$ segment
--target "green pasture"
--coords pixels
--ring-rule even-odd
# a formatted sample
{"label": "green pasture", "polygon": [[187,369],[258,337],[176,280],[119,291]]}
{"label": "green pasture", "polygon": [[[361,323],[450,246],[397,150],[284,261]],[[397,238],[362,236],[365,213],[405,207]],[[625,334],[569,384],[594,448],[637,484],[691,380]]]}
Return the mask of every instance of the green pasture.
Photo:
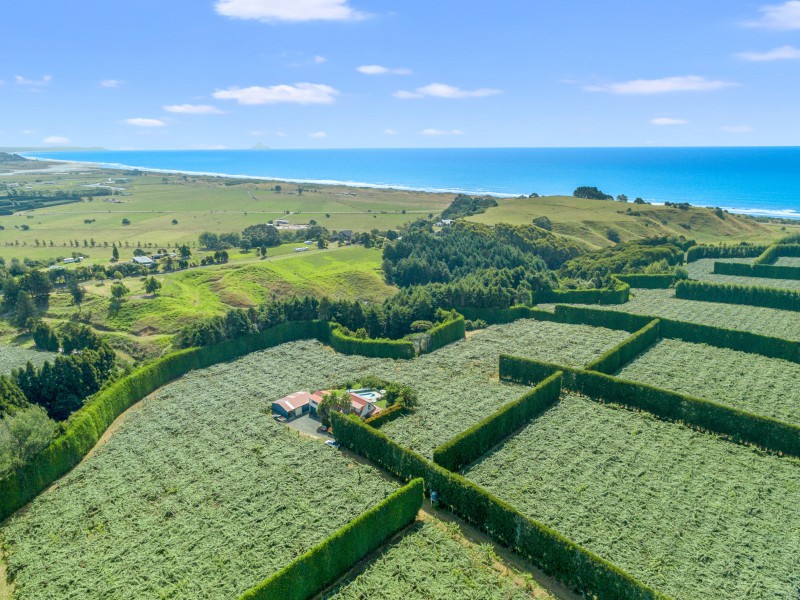
{"label": "green pasture", "polygon": [[[724,219],[717,217],[713,209],[694,207],[684,210],[674,207],[582,199],[569,196],[550,196],[537,198],[498,199],[498,207],[488,209],[485,213],[468,218],[474,221],[487,224],[508,223],[516,225],[529,224],[537,217],[547,216],[553,224],[553,231],[566,236],[583,240],[593,246],[601,247],[613,245],[606,237],[610,227],[618,232],[623,242],[652,236],[684,236],[702,243],[750,241],[771,241],[787,234],[780,228],[786,226],[764,225],[754,220],[727,213]],[[628,209],[640,215],[625,214]],[[797,227],[785,227],[792,230],[800,229],[800,222]]]}

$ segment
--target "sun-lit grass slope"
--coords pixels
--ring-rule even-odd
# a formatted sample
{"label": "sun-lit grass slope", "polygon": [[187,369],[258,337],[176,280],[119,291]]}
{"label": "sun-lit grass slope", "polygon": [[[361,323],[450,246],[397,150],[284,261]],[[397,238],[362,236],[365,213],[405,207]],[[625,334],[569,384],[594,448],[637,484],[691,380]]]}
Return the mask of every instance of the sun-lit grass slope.
{"label": "sun-lit grass slope", "polygon": [[[752,264],[753,259],[700,259],[686,265],[690,278],[702,281],[710,281],[714,282],[753,286],[774,287],[784,289],[800,289],[800,280],[777,279],[758,277],[745,277],[713,274],[714,262],[720,262]],[[789,266],[784,264],[780,266]]]}
{"label": "sun-lit grass slope", "polygon": [[55,357],[54,353],[41,351],[31,348],[25,348],[15,345],[4,343],[0,343],[0,374],[9,374],[13,369],[24,368],[29,361],[38,367],[47,360],[51,360]]}
{"label": "sun-lit grass slope", "polygon": [[[117,598],[234,598],[315,545],[398,487],[371,468],[347,460],[337,451],[272,421],[269,402],[294,391],[322,384],[312,363],[301,361],[304,345],[284,346],[191,374],[165,387],[131,411],[109,441],[24,511],[6,523],[0,534],[11,553],[7,562],[19,599],[112,597]],[[339,379],[350,375],[346,365],[330,364]]]}
{"label": "sun-lit grass slope", "polygon": [[712,401],[757,414],[800,425],[800,365],[787,361],[726,349],[672,340],[663,340],[622,369],[617,375],[622,378],[641,382]]}
{"label": "sun-lit grass slope", "polygon": [[615,310],[637,314],[659,316],[675,320],[684,321],[737,330],[749,331],[762,335],[800,341],[800,320],[793,313],[775,309],[732,304],[714,303],[679,299],[675,298],[674,290],[660,290],[634,289],[631,294],[631,299],[627,304],[605,306],[604,309]]}
{"label": "sun-lit grass slope", "polygon": [[[132,292],[122,302],[111,300],[110,283],[86,285],[87,295],[82,311],[98,327],[137,334],[172,333],[196,319],[220,315],[230,308],[255,306],[273,298],[311,295],[317,297],[345,298],[373,302],[378,302],[392,295],[396,289],[384,283],[380,270],[381,254],[379,250],[354,246],[330,251],[288,256],[269,260],[201,268],[157,276],[163,286],[155,298],[144,293],[142,280],[130,278],[124,281]],[[48,316],[65,319],[76,311],[67,293],[53,295]]]}
{"label": "sun-lit grass slope", "polygon": [[[441,212],[452,200],[453,195],[380,189],[281,183],[282,193],[270,191],[276,182],[241,183],[236,185],[226,185],[231,180],[216,177],[150,174],[130,178],[130,182],[115,185],[124,189],[125,195],[95,197],[87,201],[0,217],[0,255],[6,258],[69,256],[73,248],[62,245],[70,240],[78,240],[81,250],[91,258],[110,259],[110,248],[103,247],[103,243],[122,243],[122,256],[127,258],[139,242],[158,246],[196,241],[201,232],[240,232],[247,226],[281,218],[292,224],[307,224],[311,219],[330,230],[352,230],[391,229],[420,217]],[[73,190],[90,189],[83,186],[107,181],[109,177],[125,177],[124,172],[111,170],[93,170],[85,174],[41,174],[3,177],[3,182],[18,182],[31,185],[33,191]],[[83,248],[83,240],[92,241],[97,245]],[[35,240],[44,241],[45,246],[36,247]],[[122,226],[123,217],[130,221],[129,225]],[[297,187],[306,190],[298,195]],[[23,224],[31,228],[24,232]]]}
{"label": "sun-lit grass slope", "polygon": [[479,546],[466,540],[461,536],[457,525],[430,519],[415,524],[350,579],[322,596],[326,600],[358,600],[378,598],[386,600],[424,600],[436,598],[453,598],[483,600],[520,600],[534,598],[553,598],[528,576],[509,570],[493,552],[490,546]]}
{"label": "sun-lit grass slope", "polygon": [[640,413],[569,396],[466,472],[468,477],[533,518],[542,521],[651,586],[678,600],[745,598],[793,598],[800,584],[796,548],[800,547],[800,460],[773,456]]}
{"label": "sun-lit grass slope", "polygon": [[[724,219],[717,217],[713,209],[694,207],[684,210],[673,207],[581,199],[567,196],[549,196],[539,198],[499,199],[497,207],[488,209],[485,213],[473,216],[470,220],[488,224],[507,223],[518,225],[531,223],[535,218],[545,216],[552,222],[554,232],[583,240],[592,245],[601,247],[611,245],[606,235],[609,228],[616,230],[623,242],[653,236],[684,236],[702,243],[724,241],[730,242],[746,240],[753,241],[772,240],[786,234],[775,226],[767,226],[750,219],[727,213]],[[626,214],[629,208],[633,214]]]}

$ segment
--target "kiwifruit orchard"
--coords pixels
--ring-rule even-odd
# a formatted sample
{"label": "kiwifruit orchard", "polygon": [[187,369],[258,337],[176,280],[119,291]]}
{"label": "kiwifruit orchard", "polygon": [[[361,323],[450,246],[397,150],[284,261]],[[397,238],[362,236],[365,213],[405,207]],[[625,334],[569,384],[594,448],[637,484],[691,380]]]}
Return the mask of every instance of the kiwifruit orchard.
{"label": "kiwifruit orchard", "polygon": [[653,587],[674,598],[791,598],[800,582],[795,551],[800,543],[797,508],[800,497],[800,460],[771,456],[646,415],[569,396],[495,451],[468,469],[465,475],[528,515],[548,524]]}

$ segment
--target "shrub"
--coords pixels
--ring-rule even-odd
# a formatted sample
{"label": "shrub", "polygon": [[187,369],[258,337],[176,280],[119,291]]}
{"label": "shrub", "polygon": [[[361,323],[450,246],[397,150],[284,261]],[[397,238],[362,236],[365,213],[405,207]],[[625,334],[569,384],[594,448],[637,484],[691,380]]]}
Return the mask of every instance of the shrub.
{"label": "shrub", "polygon": [[533,224],[539,227],[548,231],[552,231],[553,227],[551,220],[546,216],[541,216],[533,219]]}
{"label": "shrub", "polygon": [[33,327],[32,334],[37,349],[53,352],[58,352],[60,346],[58,337],[53,329],[47,324],[40,321]]}
{"label": "shrub", "polygon": [[378,505],[367,511],[328,538],[294,561],[240,596],[240,600],[304,600],[320,593],[372,552],[378,549],[391,537],[414,521],[422,506],[423,496],[423,479],[415,479],[404,487],[390,495]]}
{"label": "shrub", "polygon": [[24,464],[49,445],[58,430],[58,425],[48,417],[46,411],[40,406],[29,406],[0,419],[0,478],[4,478],[14,469]]}

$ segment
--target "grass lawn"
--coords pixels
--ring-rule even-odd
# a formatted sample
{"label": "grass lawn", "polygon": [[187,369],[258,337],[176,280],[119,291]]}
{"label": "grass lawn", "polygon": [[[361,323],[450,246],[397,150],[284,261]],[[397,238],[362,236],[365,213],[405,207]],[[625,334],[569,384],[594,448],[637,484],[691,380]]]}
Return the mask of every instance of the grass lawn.
{"label": "grass lawn", "polygon": [[[660,235],[681,236],[703,243],[725,241],[770,241],[787,234],[777,225],[764,225],[753,220],[730,214],[724,220],[717,217],[712,209],[696,207],[684,210],[672,207],[580,199],[568,196],[550,196],[537,198],[513,199],[498,199],[498,206],[468,219],[487,224],[505,223],[516,224],[529,224],[537,217],[546,216],[552,221],[554,232],[586,241],[593,246],[600,247],[613,245],[605,236],[609,228],[616,229],[623,241]],[[629,208],[640,216],[625,214]],[[789,226],[793,230],[800,230],[800,222],[797,228]]]}
{"label": "grass lawn", "polygon": [[800,583],[796,549],[800,547],[800,460],[764,454],[651,416],[569,396],[467,471],[466,476],[528,515],[544,523],[676,600],[747,598],[794,598]]}
{"label": "grass lawn", "polygon": [[617,374],[620,378],[641,382],[712,401],[757,414],[800,425],[800,388],[796,385],[800,379],[800,364],[717,347],[666,339],[661,341],[627,365]]}

